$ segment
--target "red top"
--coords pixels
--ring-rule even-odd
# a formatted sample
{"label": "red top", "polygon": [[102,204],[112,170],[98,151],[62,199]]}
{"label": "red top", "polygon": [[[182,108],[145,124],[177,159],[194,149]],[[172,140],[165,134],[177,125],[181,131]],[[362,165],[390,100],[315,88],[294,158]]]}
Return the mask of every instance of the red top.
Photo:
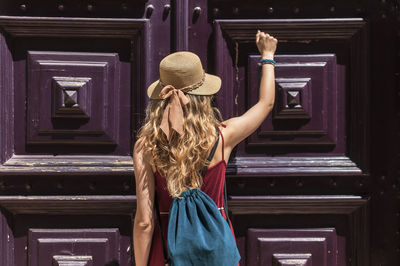
{"label": "red top", "polygon": [[[223,207],[224,201],[224,183],[225,179],[226,163],[224,159],[208,168],[203,178],[203,182],[201,190],[211,197],[219,208]],[[173,199],[168,192],[165,178],[157,171],[156,171],[154,175],[156,179],[155,189],[159,200],[158,202],[161,215],[162,227],[165,242],[167,241],[168,221],[168,212]],[[152,243],[149,256],[149,266],[164,266],[164,260],[158,223],[157,219],[155,222]],[[221,132],[222,146],[222,159],[224,156],[224,140]],[[223,209],[220,209],[222,216],[226,219],[225,213]],[[230,223],[231,230],[234,237],[235,237],[232,226]],[[164,215],[163,212],[166,212]]]}

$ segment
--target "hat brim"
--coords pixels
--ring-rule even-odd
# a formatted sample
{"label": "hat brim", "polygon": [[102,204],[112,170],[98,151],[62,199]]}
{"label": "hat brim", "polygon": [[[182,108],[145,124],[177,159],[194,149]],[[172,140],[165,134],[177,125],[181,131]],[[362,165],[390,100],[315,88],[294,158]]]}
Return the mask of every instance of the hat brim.
{"label": "hat brim", "polygon": [[[189,94],[200,95],[212,95],[216,93],[220,90],[221,86],[221,79],[217,76],[205,73],[205,76],[203,84],[197,88],[187,92],[185,92]],[[147,90],[148,96],[151,99],[161,99],[159,95],[163,87],[160,82],[161,81],[157,80],[150,85]]]}

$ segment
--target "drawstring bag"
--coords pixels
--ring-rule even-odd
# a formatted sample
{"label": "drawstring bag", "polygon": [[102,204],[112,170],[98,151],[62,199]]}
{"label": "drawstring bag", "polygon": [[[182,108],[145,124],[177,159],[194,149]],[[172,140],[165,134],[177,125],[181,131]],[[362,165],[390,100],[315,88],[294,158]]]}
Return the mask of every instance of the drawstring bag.
{"label": "drawstring bag", "polygon": [[[200,266],[228,266],[237,265],[241,257],[237,248],[236,243],[230,228],[228,215],[226,221],[223,217],[214,201],[205,193],[200,189],[191,189],[184,192],[178,197],[173,199],[169,212],[168,237],[167,244],[169,259],[166,253],[165,244],[162,232],[159,209],[156,195],[155,204],[163,249],[165,264],[173,266],[187,266],[191,265]],[[213,156],[218,145],[219,135],[208,159],[208,163]],[[202,176],[204,176],[207,166],[202,170]]]}

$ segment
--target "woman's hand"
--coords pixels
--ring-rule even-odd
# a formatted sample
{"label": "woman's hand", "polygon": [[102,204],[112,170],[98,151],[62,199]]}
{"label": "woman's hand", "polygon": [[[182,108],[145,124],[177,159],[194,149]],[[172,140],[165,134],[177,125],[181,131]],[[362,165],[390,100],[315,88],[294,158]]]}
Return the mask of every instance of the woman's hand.
{"label": "woman's hand", "polygon": [[268,58],[273,59],[274,54],[276,50],[277,44],[278,43],[277,39],[267,33],[262,32],[258,30],[257,34],[256,35],[256,44],[260,53],[262,56],[262,58]]}

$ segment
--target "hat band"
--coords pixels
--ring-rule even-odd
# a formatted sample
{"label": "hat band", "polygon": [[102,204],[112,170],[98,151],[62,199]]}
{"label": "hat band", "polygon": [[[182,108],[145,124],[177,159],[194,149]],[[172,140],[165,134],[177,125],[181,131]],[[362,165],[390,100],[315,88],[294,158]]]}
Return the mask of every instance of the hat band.
{"label": "hat band", "polygon": [[[187,92],[191,91],[198,88],[199,87],[203,84],[205,80],[205,76],[206,76],[204,71],[203,70],[203,75],[202,79],[198,82],[194,84],[188,86],[182,87],[184,88],[179,88],[180,91]],[[164,87],[172,84],[166,84],[161,81],[161,79],[160,78],[159,82],[162,87]]]}

